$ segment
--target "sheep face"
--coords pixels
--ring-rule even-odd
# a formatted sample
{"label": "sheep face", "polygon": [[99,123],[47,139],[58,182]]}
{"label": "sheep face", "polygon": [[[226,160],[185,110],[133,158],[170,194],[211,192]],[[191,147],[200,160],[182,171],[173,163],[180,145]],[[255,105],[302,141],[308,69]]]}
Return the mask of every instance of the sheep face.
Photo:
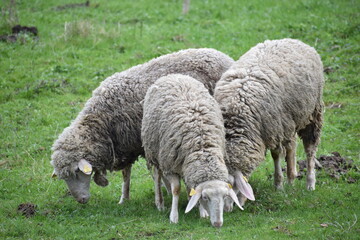
{"label": "sheep face", "polygon": [[195,190],[192,190],[190,194],[192,195],[187,207],[186,212],[190,211],[196,204],[199,201],[202,207],[206,210],[210,217],[211,224],[215,227],[221,227],[223,224],[223,213],[225,201],[226,198],[230,198],[242,209],[238,201],[237,197],[235,193],[229,184],[223,181],[215,180],[210,180],[212,181],[207,181],[197,186]]}
{"label": "sheep face", "polygon": [[65,181],[72,195],[78,202],[83,204],[87,203],[90,197],[90,195],[89,191],[90,185],[91,175],[87,175],[80,171],[78,172],[77,172],[75,176],[71,176],[70,178],[65,179]]}
{"label": "sheep face", "polygon": [[[67,185],[69,190],[72,195],[78,202],[83,204],[87,203],[90,197],[90,193],[89,192],[92,170],[92,165],[88,162],[83,159],[79,161],[79,163],[71,166],[73,174],[69,175],[70,176],[63,177]],[[55,167],[52,177],[56,177],[57,173],[56,169]]]}

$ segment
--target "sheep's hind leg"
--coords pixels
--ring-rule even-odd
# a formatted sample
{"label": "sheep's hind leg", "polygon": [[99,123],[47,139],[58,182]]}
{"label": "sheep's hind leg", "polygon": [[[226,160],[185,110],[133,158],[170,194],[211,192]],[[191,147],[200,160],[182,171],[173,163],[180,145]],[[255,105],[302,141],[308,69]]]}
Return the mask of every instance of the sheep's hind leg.
{"label": "sheep's hind leg", "polygon": [[180,191],[181,187],[180,182],[180,178],[176,175],[167,175],[166,177],[169,182],[171,186],[172,196],[172,204],[170,216],[170,222],[173,223],[177,223],[178,221],[178,206]]}
{"label": "sheep's hind leg", "polygon": [[166,190],[167,194],[171,194],[171,186],[168,180],[164,177],[162,177],[162,184],[163,182],[162,186],[164,186]]}
{"label": "sheep's hind leg", "polygon": [[315,164],[316,162],[315,155],[317,151],[317,147],[320,141],[320,135],[322,126],[323,118],[323,112],[322,114],[323,105],[321,104],[315,108],[313,115],[313,121],[309,124],[303,129],[298,132],[299,136],[302,138],[304,147],[307,157],[307,190],[315,190],[316,177],[315,172]]}
{"label": "sheep's hind leg", "polygon": [[155,192],[155,204],[157,207],[159,211],[161,211],[165,210],[164,203],[164,201],[161,186],[162,173],[158,168],[154,167],[154,174]]}
{"label": "sheep's hind leg", "polygon": [[122,170],[123,179],[122,190],[122,194],[120,199],[119,204],[123,204],[125,201],[130,199],[130,192],[129,194],[130,188],[130,184],[131,172],[131,168],[132,166],[130,165]]}
{"label": "sheep's hind leg", "polygon": [[310,190],[315,190],[316,177],[315,172],[315,154],[317,150],[317,147],[313,144],[304,140],[304,142],[303,140],[305,150],[307,157],[307,189]]}
{"label": "sheep's hind leg", "polygon": [[294,137],[291,141],[289,145],[286,149],[286,157],[285,157],[287,164],[287,180],[288,184],[292,185],[293,184],[296,177],[297,177],[296,160],[296,137]]}
{"label": "sheep's hind leg", "polygon": [[274,171],[275,169],[274,176],[274,184],[276,189],[278,190],[282,190],[283,188],[283,176],[280,159],[280,154],[275,150],[271,150],[271,154],[274,162]]}

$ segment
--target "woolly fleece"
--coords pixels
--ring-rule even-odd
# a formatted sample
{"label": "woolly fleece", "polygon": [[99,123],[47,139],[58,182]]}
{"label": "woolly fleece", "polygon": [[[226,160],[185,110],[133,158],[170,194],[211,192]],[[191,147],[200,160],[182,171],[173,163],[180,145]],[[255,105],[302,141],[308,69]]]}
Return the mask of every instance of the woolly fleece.
{"label": "woolly fleece", "polygon": [[184,179],[185,183],[188,188],[194,188],[201,183],[210,180],[217,180],[228,181],[228,172],[224,161],[225,141],[225,133],[221,111],[215,99],[211,96],[202,83],[188,76],[177,74],[159,78],[149,89],[144,100],[144,112],[142,128],[142,137],[147,161],[161,170],[165,175],[170,174],[176,174]]}
{"label": "woolly fleece", "polygon": [[147,90],[159,77],[174,73],[180,73],[189,75],[204,83],[205,87],[212,93],[216,82],[234,61],[228,56],[214,49],[201,48],[184,50],[156,58],[148,62],[131,68],[125,71],[112,75],[102,82],[98,88],[93,91],[93,95],[86,103],[83,109],[69,127],[65,128],[53,145],[52,164],[57,175],[64,179],[74,175],[79,161],[84,159],[91,163],[96,173],[122,169],[132,164],[143,151],[140,134],[141,130],[142,108],[140,103],[144,98]]}
{"label": "woolly fleece", "polygon": [[282,153],[297,133],[306,141],[311,141],[318,145],[322,123],[322,111],[323,107],[322,96],[322,90],[324,82],[323,75],[323,66],[320,58],[315,49],[297,40],[291,39],[283,39],[281,40],[269,40],[257,45],[241,56],[223,76],[216,86],[214,97],[219,102],[224,118],[226,130],[226,146],[228,157],[227,164],[230,174],[239,169],[245,176],[249,176],[265,157],[265,149],[271,149]]}

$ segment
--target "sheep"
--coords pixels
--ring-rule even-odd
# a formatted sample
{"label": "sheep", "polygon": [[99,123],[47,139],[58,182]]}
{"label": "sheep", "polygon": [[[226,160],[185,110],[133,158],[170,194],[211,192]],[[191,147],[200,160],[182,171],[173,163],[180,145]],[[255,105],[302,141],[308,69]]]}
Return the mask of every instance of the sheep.
{"label": "sheep", "polygon": [[[298,40],[290,39],[281,40],[268,40],[255,46],[247,52],[226,71],[216,85],[214,97],[220,105],[224,119],[226,131],[226,149],[228,156],[226,163],[230,174],[235,178],[234,190],[241,192],[245,197],[251,200],[255,200],[251,186],[242,177],[249,177],[253,171],[265,158],[266,149],[270,149],[275,166],[274,182],[276,189],[282,189],[283,176],[279,159],[284,155],[287,163],[287,181],[291,185],[297,175],[295,155],[296,151],[296,132],[302,140],[307,157],[307,190],[315,190],[315,171],[314,166],[315,156],[319,142],[323,118],[322,88],[324,83],[323,72],[323,67],[320,57],[315,49]],[[244,198],[239,202],[243,205]]]}
{"label": "sheep", "polygon": [[155,167],[155,192],[156,204],[159,210],[163,210],[163,200],[160,185],[160,176],[164,177],[171,184],[172,204],[169,222],[178,223],[178,205],[180,189],[180,178],[183,178],[188,189],[192,189],[190,193],[191,198],[187,206],[185,213],[189,212],[200,200],[200,207],[205,209],[209,213],[212,226],[221,227],[223,223],[223,214],[224,198],[230,197],[241,209],[235,193],[228,183],[228,172],[224,161],[225,147],[225,133],[223,120],[220,109],[214,98],[208,92],[202,83],[189,76],[178,74],[173,74],[159,78],[148,90],[143,103],[144,110],[141,133],[146,159],[150,165]]}
{"label": "sheep", "polygon": [[108,184],[106,177],[106,171],[122,170],[123,176],[122,192],[119,204],[130,198],[129,194],[131,167],[139,155],[144,155],[140,134],[141,130],[142,108],[141,102],[145,96],[147,90],[159,77],[174,73],[180,73],[187,74],[196,78],[203,83],[212,95],[215,84],[220,78],[223,72],[229,68],[234,61],[229,56],[213,49],[202,48],[183,50],[156,58],[146,63],[131,68],[127,70],[113,75],[104,80],[98,88],[94,90],[92,95],[76,118],[60,135],[52,147],[51,163],[54,168],[53,175],[65,180],[71,193],[79,203],[86,203],[89,199],[90,195],[89,191],[92,172],[94,172],[94,182],[102,187]]}

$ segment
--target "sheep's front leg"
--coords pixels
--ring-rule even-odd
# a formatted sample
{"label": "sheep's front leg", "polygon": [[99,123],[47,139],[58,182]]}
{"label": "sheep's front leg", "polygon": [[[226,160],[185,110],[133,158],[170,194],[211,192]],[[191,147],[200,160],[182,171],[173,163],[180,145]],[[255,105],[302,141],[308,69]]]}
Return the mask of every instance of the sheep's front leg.
{"label": "sheep's front leg", "polygon": [[180,178],[176,175],[167,175],[166,177],[169,182],[171,186],[172,198],[172,204],[170,216],[170,222],[173,223],[177,223],[178,221],[178,206],[180,191],[181,186],[180,185]]}
{"label": "sheep's front leg", "polygon": [[164,203],[164,201],[161,186],[162,186],[161,182],[162,178],[162,173],[158,168],[154,167],[154,174],[155,192],[155,203],[159,211],[161,211],[165,210]]}
{"label": "sheep's front leg", "polygon": [[274,163],[275,170],[274,175],[274,180],[275,188],[278,190],[282,190],[283,188],[283,176],[280,159],[279,153],[276,151],[271,151],[271,153]]}
{"label": "sheep's front leg", "polygon": [[123,204],[125,200],[129,200],[130,198],[130,192],[129,194],[130,188],[130,184],[131,172],[131,168],[132,166],[130,165],[122,170],[123,179],[122,190],[122,194],[120,199],[119,204]]}
{"label": "sheep's front leg", "polygon": [[200,216],[201,218],[205,218],[209,217],[209,215],[205,208],[201,205],[203,204],[199,204],[199,208]]}

